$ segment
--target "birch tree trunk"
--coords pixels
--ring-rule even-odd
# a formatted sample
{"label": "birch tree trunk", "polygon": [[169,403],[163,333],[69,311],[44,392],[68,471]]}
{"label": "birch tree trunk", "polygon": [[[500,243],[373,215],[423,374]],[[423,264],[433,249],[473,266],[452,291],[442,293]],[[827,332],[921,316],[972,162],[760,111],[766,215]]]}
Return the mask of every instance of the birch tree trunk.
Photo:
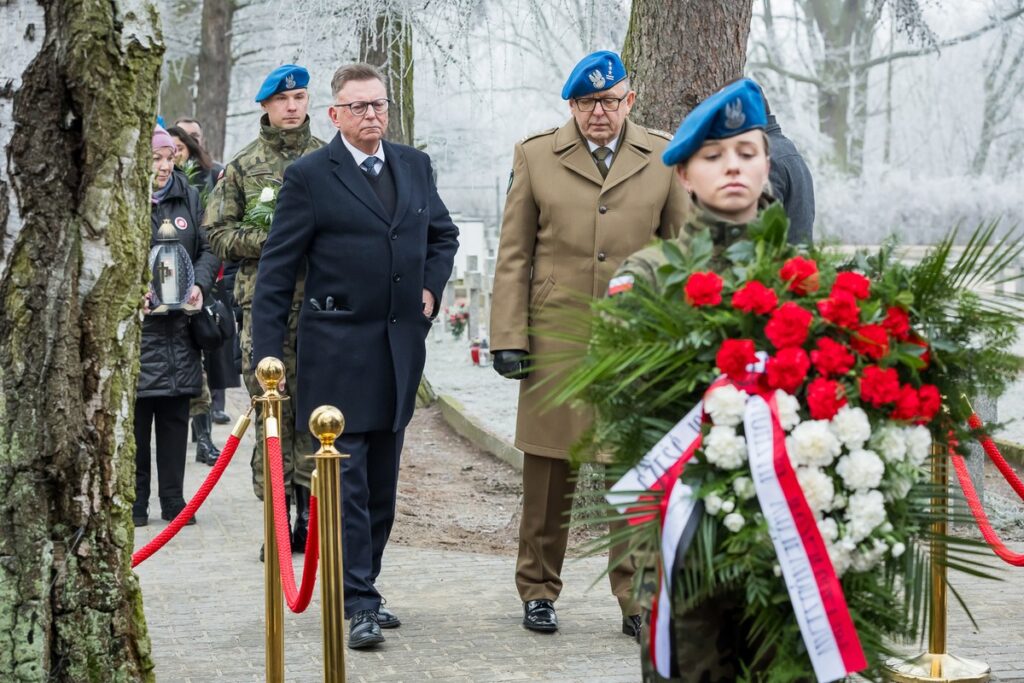
{"label": "birch tree trunk", "polygon": [[638,95],[631,117],[643,125],[672,132],[695,105],[730,81],[742,76],[751,21],[753,0],[721,0],[712,3],[695,0],[634,0],[622,57],[628,70],[634,77],[632,84]]}
{"label": "birch tree trunk", "polygon": [[0,3],[0,42],[5,48],[0,77],[0,681],[135,681],[152,679],[152,664],[138,581],[129,567],[134,533],[129,519],[134,490],[133,398],[138,364],[139,312],[150,233],[149,202],[150,142],[162,49],[156,10],[149,0],[113,0],[89,4],[76,0],[5,0]]}

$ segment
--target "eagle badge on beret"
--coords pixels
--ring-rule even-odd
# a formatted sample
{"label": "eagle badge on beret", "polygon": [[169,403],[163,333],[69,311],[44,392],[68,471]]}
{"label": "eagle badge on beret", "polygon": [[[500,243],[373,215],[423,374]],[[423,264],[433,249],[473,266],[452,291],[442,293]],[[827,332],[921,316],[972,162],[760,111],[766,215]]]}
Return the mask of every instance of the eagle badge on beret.
{"label": "eagle badge on beret", "polygon": [[724,125],[727,129],[734,130],[740,128],[745,123],[746,119],[743,109],[742,100],[738,97],[734,102],[726,104],[724,110]]}
{"label": "eagle badge on beret", "polygon": [[285,85],[287,89],[296,89],[296,82],[294,77],[292,74],[288,74],[284,80]]}
{"label": "eagle badge on beret", "polygon": [[604,87],[606,80],[599,70],[596,69],[589,74],[589,79],[595,89],[600,90]]}

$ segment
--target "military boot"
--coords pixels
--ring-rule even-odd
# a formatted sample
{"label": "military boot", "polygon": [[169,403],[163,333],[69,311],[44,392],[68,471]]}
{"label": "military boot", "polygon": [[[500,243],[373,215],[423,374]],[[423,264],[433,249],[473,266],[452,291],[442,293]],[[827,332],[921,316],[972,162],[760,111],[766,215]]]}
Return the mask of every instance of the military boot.
{"label": "military boot", "polygon": [[211,433],[211,422],[209,413],[192,416],[192,430],[196,443],[196,462],[204,463],[210,466],[214,465],[220,455],[220,451],[215,445],[212,440]]}
{"label": "military boot", "polygon": [[294,525],[292,532],[292,549],[293,553],[303,554],[308,537],[310,489],[296,484],[292,486],[295,499],[295,509],[296,513]]}

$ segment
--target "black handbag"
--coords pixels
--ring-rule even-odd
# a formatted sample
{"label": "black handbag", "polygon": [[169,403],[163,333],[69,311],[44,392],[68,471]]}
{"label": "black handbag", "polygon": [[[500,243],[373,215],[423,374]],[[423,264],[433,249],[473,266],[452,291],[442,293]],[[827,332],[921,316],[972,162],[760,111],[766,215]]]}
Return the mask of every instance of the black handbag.
{"label": "black handbag", "polygon": [[209,352],[219,350],[224,344],[235,336],[235,328],[234,319],[222,301],[211,297],[210,302],[205,303],[202,310],[189,317],[189,331],[192,342],[200,350]]}

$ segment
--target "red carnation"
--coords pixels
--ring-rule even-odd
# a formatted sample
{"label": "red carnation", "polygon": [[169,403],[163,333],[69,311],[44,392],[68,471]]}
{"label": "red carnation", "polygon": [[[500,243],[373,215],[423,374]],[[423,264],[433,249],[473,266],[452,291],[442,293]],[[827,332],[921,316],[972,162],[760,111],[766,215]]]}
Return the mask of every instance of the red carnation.
{"label": "red carnation", "polygon": [[919,417],[920,409],[920,403],[918,391],[909,385],[903,385],[900,388],[895,407],[891,413],[891,417],[896,420],[913,420]]}
{"label": "red carnation", "polygon": [[789,259],[783,265],[779,272],[780,277],[788,283],[787,288],[800,296],[819,290],[819,275],[816,263],[812,260],[798,256]]}
{"label": "red carnation", "polygon": [[746,377],[747,373],[746,367],[750,364],[756,362],[755,348],[754,341],[747,339],[726,339],[722,344],[716,356],[716,366],[731,379],[738,381]]}
{"label": "red carnation", "polygon": [[823,318],[840,327],[853,328],[859,324],[860,310],[856,300],[852,294],[844,290],[834,291],[829,299],[819,301],[815,304]]}
{"label": "red carnation", "polygon": [[824,376],[845,374],[851,370],[855,363],[855,356],[843,345],[828,338],[820,338],[817,343],[817,348],[810,353],[811,361],[819,373]]}
{"label": "red carnation", "polygon": [[831,290],[831,296],[835,296],[837,292],[847,292],[855,298],[862,300],[868,298],[871,283],[868,278],[858,273],[852,272],[842,272],[837,275]]}
{"label": "red carnation", "polygon": [[834,380],[818,377],[808,385],[806,399],[812,419],[819,420],[829,420],[836,415],[839,409],[847,403],[845,391],[840,383]]}
{"label": "red carnation", "polygon": [[873,324],[862,326],[858,329],[851,340],[851,346],[857,353],[876,360],[880,359],[888,353],[889,349],[888,334],[885,328],[880,325]]}
{"label": "red carnation", "polygon": [[860,395],[862,400],[877,407],[897,400],[900,392],[900,386],[897,371],[892,368],[884,369],[877,366],[869,366],[864,368],[860,382]]}
{"label": "red carnation", "polygon": [[806,378],[810,366],[810,362],[807,353],[799,347],[782,348],[775,356],[768,359],[766,371],[769,386],[794,394]]}
{"label": "red carnation", "polygon": [[722,279],[718,274],[711,272],[697,272],[690,275],[684,288],[686,302],[694,306],[711,306],[721,304],[721,294],[723,283]]}
{"label": "red carnation", "polygon": [[910,332],[909,314],[901,308],[893,306],[888,308],[886,317],[881,324],[893,337],[902,341],[906,341],[909,338]]}
{"label": "red carnation", "polygon": [[920,406],[919,416],[922,422],[930,422],[941,408],[941,396],[937,387],[933,385],[927,384],[921,386],[918,392],[918,398]]}
{"label": "red carnation", "polygon": [[733,307],[742,311],[761,315],[769,313],[774,310],[778,303],[777,297],[774,291],[756,280],[747,283],[733,294],[731,301]]}
{"label": "red carnation", "polygon": [[776,348],[782,348],[802,345],[806,340],[813,315],[807,310],[792,302],[787,302],[773,312],[765,327],[765,334]]}

